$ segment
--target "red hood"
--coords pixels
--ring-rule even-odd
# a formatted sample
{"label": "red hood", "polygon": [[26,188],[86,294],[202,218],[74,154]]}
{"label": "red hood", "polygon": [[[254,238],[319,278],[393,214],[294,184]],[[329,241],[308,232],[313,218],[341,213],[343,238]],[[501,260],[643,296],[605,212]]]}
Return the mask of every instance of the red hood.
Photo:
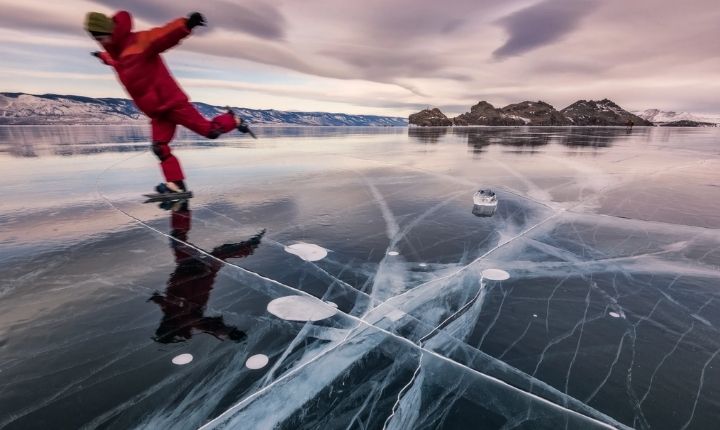
{"label": "red hood", "polygon": [[111,42],[104,48],[114,57],[118,56],[129,42],[129,35],[131,34],[132,26],[132,18],[129,12],[125,11],[118,11],[112,18],[115,24],[111,38]]}

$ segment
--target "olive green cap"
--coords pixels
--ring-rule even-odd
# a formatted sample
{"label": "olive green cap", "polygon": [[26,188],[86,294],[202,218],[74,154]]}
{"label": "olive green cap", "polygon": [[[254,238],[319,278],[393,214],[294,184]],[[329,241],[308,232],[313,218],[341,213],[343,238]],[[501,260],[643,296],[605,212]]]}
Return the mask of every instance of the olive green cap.
{"label": "olive green cap", "polygon": [[90,12],[86,14],[85,23],[85,30],[93,34],[101,33],[102,34],[112,34],[114,26],[114,21],[109,17],[104,14],[97,12]]}

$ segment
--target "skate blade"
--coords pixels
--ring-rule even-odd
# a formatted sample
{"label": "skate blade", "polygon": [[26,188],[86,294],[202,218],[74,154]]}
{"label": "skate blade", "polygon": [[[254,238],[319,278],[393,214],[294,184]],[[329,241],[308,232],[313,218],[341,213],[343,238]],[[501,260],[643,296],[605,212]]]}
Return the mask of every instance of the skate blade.
{"label": "skate blade", "polygon": [[186,192],[170,193],[161,193],[143,194],[143,196],[147,198],[143,203],[147,203],[163,201],[172,201],[185,200],[193,197],[193,193],[190,191]]}

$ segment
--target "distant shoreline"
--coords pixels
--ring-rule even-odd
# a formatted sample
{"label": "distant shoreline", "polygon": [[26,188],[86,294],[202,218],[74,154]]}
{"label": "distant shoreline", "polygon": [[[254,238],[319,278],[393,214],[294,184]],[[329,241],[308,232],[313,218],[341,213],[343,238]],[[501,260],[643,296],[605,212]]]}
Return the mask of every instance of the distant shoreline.
{"label": "distant shoreline", "polygon": [[[21,93],[0,92],[0,125],[91,125],[148,124],[149,120],[130,99],[112,98],[94,98],[82,96],[50,94],[37,95]],[[408,122],[407,118],[392,116],[322,112],[285,111],[270,109],[253,109],[231,106],[235,114],[254,126],[266,125],[293,126],[405,126]],[[226,112],[227,106],[216,106],[200,102],[191,102],[203,117],[210,118]]]}
{"label": "distant shoreline", "polygon": [[[642,125],[635,125],[631,127],[618,125],[460,125],[438,126],[396,125],[316,125],[294,124],[264,124],[261,123],[252,125],[256,128],[271,128],[275,127],[294,128],[366,128],[393,129],[404,128],[421,130],[442,129],[461,129],[484,128],[593,128],[619,128],[623,129],[632,128],[716,128],[719,125],[699,126],[688,126],[672,127],[658,124],[650,126]],[[0,127],[55,127],[59,126],[68,127],[91,126],[140,127],[149,126],[149,121],[145,122],[138,121],[137,123],[75,123],[71,124],[67,123],[12,123],[6,124],[0,123]]]}

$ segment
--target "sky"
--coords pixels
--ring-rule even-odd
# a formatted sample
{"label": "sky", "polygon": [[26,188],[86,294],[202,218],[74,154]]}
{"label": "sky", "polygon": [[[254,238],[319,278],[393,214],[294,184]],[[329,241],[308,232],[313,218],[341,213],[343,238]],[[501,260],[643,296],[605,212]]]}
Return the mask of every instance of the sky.
{"label": "sky", "polygon": [[122,8],[132,13],[136,32],[158,26],[197,10],[205,15],[209,26],[195,30],[180,45],[163,54],[175,77],[194,101],[251,108],[404,116],[427,107],[438,107],[450,117],[464,112],[482,99],[498,107],[526,100],[542,100],[560,109],[580,99],[611,99],[629,111],[653,108],[696,113],[720,113],[720,0],[367,0],[359,1],[335,0],[74,0],[50,2],[46,0],[0,0],[0,91],[81,95],[95,97],[127,97],[111,69],[88,54],[99,47],[82,29],[85,12],[96,11],[111,15]]}

